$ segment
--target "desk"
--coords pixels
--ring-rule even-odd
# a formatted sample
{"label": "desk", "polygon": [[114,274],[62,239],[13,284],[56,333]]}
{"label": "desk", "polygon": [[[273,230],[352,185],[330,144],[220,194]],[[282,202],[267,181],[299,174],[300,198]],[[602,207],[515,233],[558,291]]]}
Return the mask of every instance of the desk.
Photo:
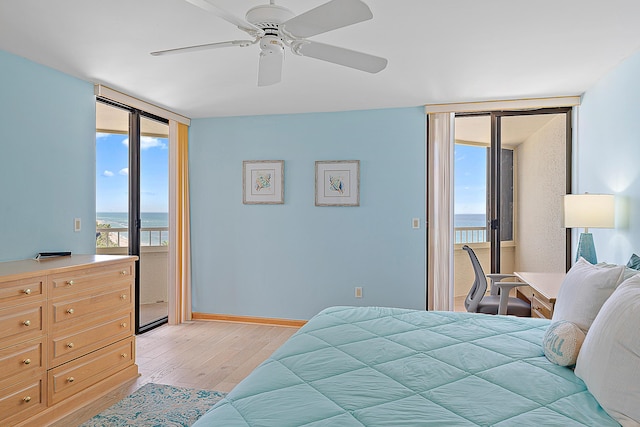
{"label": "desk", "polygon": [[514,272],[514,275],[529,285],[530,290],[519,288],[517,290],[517,297],[528,300],[531,304],[531,317],[552,318],[554,307],[560,287],[567,273],[522,272]]}

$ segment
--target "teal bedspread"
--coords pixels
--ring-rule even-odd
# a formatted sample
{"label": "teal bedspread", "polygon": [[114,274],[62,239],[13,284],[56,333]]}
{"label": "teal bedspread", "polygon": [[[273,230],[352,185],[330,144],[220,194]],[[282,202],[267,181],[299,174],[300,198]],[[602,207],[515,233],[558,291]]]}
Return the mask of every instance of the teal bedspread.
{"label": "teal bedspread", "polygon": [[548,320],[465,313],[419,311],[388,308],[333,307],[320,312],[197,422],[193,427],[212,426],[271,426],[276,427],[301,426],[494,426],[618,426],[616,422],[608,416],[571,369],[551,364],[545,357],[541,345]]}

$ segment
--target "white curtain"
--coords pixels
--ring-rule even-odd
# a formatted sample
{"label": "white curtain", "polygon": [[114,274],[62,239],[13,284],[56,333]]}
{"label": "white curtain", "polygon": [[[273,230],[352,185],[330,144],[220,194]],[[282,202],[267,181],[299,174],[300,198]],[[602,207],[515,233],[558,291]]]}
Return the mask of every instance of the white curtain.
{"label": "white curtain", "polygon": [[427,116],[429,121],[428,150],[428,229],[429,233],[427,270],[428,282],[428,310],[437,310],[452,311],[454,306],[453,291],[454,268],[453,261],[454,233],[453,214],[453,171],[454,149],[454,113],[432,113]]}

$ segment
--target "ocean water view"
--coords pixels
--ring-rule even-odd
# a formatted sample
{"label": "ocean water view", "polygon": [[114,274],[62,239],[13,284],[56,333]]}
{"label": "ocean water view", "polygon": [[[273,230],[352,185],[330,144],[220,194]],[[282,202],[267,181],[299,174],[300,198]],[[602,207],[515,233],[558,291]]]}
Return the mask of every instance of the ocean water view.
{"label": "ocean water view", "polygon": [[[141,245],[146,246],[160,246],[165,245],[168,241],[168,230],[158,231],[144,230],[151,228],[168,228],[168,212],[141,212]],[[128,212],[96,212],[96,225],[105,225],[109,228],[116,229],[128,228]],[[119,232],[119,238],[120,246],[127,246],[128,232]],[[113,242],[115,233],[109,237]]]}
{"label": "ocean water view", "polygon": [[[109,224],[113,228],[128,228],[128,212],[98,212],[96,215],[96,222],[102,224]],[[142,212],[141,215],[142,228],[163,227],[168,227],[168,212]]]}
{"label": "ocean water view", "polygon": [[486,227],[486,214],[454,214],[454,227],[458,228],[463,227]]}

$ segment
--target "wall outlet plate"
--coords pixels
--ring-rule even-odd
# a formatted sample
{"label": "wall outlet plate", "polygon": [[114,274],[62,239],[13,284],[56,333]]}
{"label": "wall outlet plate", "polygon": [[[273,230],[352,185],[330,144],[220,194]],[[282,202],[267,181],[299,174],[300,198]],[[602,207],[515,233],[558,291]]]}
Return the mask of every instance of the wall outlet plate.
{"label": "wall outlet plate", "polygon": [[420,219],[418,218],[413,218],[412,221],[412,228],[415,229],[419,229],[420,227]]}

